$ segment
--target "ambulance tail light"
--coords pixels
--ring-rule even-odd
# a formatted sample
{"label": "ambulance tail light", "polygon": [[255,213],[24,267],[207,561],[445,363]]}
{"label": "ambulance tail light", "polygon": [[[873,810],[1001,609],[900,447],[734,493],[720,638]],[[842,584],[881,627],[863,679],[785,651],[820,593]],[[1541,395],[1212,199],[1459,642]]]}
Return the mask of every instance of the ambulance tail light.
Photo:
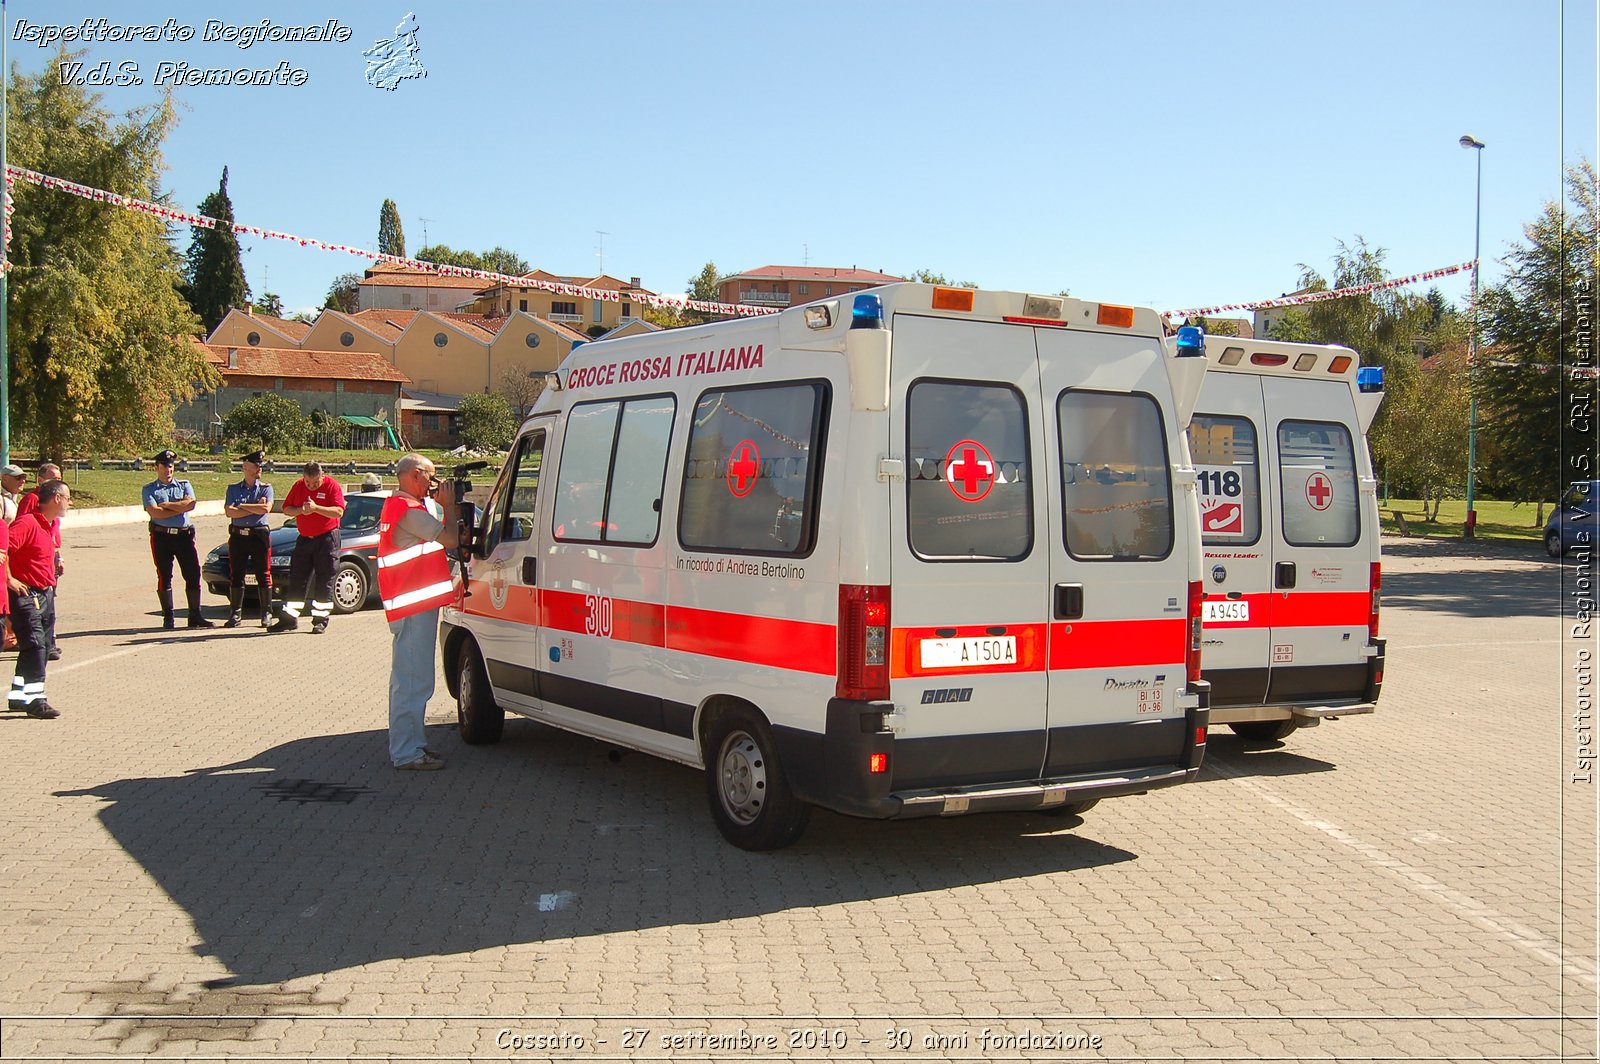
{"label": "ambulance tail light", "polygon": [[1381,604],[1381,563],[1375,562],[1371,564],[1369,619],[1368,623],[1369,631],[1369,641],[1375,641],[1379,633],[1380,608]]}
{"label": "ambulance tail light", "polygon": [[1135,316],[1135,309],[1131,306],[1107,304],[1100,304],[1097,313],[1097,325],[1127,328],[1133,327]]}
{"label": "ambulance tail light", "polygon": [[1188,585],[1188,626],[1186,652],[1186,668],[1187,680],[1192,683],[1201,679],[1202,618],[1204,594],[1202,581],[1191,581]]}
{"label": "ambulance tail light", "polygon": [[1288,364],[1288,355],[1280,353],[1256,352],[1251,354],[1250,360],[1253,365],[1274,367]]}
{"label": "ambulance tail light", "polygon": [[1341,375],[1345,373],[1353,362],[1352,356],[1344,355],[1334,356],[1328,369],[1331,374]]}
{"label": "ambulance tail light", "polygon": [[889,674],[888,659],[890,612],[890,588],[882,585],[841,585],[839,604],[839,663],[836,693],[840,699],[859,701],[886,701],[889,697]]}
{"label": "ambulance tail light", "polygon": [[931,303],[932,309],[965,312],[973,312],[975,292],[971,289],[937,286],[932,290]]}

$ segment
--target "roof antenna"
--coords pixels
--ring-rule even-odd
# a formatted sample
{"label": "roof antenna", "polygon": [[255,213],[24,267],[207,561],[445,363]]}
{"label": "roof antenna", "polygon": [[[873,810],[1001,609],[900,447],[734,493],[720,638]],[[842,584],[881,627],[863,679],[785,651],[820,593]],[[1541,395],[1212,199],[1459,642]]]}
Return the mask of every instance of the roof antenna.
{"label": "roof antenna", "polygon": [[599,275],[604,275],[604,249],[603,244],[605,235],[610,235],[609,232],[596,230],[596,233],[599,238],[597,253],[599,265]]}

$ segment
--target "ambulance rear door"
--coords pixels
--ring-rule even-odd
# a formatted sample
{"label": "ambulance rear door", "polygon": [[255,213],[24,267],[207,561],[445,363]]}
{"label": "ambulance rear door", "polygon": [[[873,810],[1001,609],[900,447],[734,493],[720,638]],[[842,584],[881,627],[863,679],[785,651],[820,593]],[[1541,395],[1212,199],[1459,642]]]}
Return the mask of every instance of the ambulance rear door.
{"label": "ambulance rear door", "polygon": [[1267,694],[1268,673],[1274,506],[1262,489],[1261,442],[1265,419],[1260,374],[1226,372],[1213,366],[1208,371],[1188,434],[1199,490],[1204,560],[1202,571],[1204,594],[1202,663],[1204,676],[1211,684],[1212,707],[1262,705]]}
{"label": "ambulance rear door", "polygon": [[896,791],[1038,779],[1045,761],[1048,729],[1046,668],[1050,566],[1048,498],[1037,471],[1051,466],[1043,431],[1038,360],[1033,327],[918,315],[894,314],[889,438],[904,449],[905,504],[892,506],[891,698],[906,711],[895,742],[892,785]]}
{"label": "ambulance rear door", "polygon": [[1366,690],[1371,564],[1377,557],[1375,499],[1370,483],[1363,485],[1358,457],[1365,444],[1358,431],[1353,395],[1346,381],[1268,376],[1262,378],[1263,398],[1272,426],[1266,449],[1277,484],[1279,519],[1272,523],[1273,555],[1268,704],[1359,699]]}
{"label": "ambulance rear door", "polygon": [[1164,349],[1158,337],[1040,327],[1035,330],[1041,377],[1046,461],[1037,462],[1039,494],[1045,509],[1040,550],[1050,558],[1045,608],[1050,620],[1048,668],[1049,743],[1044,776],[1057,777],[1179,763],[1188,737],[1185,712],[1188,587],[1198,555],[1193,503],[1173,481],[1174,458],[1184,451]]}

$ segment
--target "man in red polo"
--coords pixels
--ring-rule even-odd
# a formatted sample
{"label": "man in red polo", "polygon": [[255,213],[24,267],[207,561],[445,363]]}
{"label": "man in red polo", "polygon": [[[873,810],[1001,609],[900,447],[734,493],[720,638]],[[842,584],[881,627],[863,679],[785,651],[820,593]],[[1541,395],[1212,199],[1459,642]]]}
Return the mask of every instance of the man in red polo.
{"label": "man in red polo", "polygon": [[18,641],[18,661],[8,697],[8,707],[39,719],[54,719],[60,714],[46,701],[44,689],[46,668],[54,638],[57,570],[55,529],[60,518],[70,508],[70,489],[58,478],[41,483],[36,490],[37,506],[11,525],[8,537],[7,584],[14,631]]}
{"label": "man in red polo", "polygon": [[337,481],[325,475],[317,461],[310,461],[304,466],[303,475],[290,489],[284,501],[283,514],[296,519],[298,537],[292,551],[289,577],[282,614],[270,631],[283,632],[297,629],[299,618],[309,610],[313,635],[326,631],[332,610],[332,587],[341,541],[339,528],[346,504],[344,493]]}

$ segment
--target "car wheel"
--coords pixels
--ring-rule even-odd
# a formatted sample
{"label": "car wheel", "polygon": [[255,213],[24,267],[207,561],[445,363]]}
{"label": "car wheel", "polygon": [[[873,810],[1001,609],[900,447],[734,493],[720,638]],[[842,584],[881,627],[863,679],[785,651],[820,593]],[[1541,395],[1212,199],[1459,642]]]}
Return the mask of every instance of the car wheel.
{"label": "car wheel", "polygon": [[334,612],[340,614],[347,614],[357,612],[365,606],[368,597],[369,581],[366,571],[360,563],[352,560],[345,560],[340,562],[335,572],[332,588],[332,596]]}
{"label": "car wheel", "polygon": [[797,840],[803,832],[812,808],[793,795],[776,753],[775,743],[769,727],[759,714],[738,707],[721,716],[710,738],[706,780],[712,817],[725,838],[739,848],[755,851],[783,848]]}
{"label": "car wheel", "polygon": [[1561,558],[1563,551],[1560,531],[1551,530],[1545,538],[1545,547],[1548,555],[1553,558]]}
{"label": "car wheel", "polygon": [[1282,740],[1296,730],[1297,724],[1292,718],[1285,720],[1243,722],[1228,724],[1233,732],[1246,742],[1268,742]]}
{"label": "car wheel", "polygon": [[495,702],[479,652],[475,644],[469,640],[460,652],[457,693],[459,730],[462,740],[469,745],[486,745],[498,742],[502,735],[505,721],[505,710]]}

